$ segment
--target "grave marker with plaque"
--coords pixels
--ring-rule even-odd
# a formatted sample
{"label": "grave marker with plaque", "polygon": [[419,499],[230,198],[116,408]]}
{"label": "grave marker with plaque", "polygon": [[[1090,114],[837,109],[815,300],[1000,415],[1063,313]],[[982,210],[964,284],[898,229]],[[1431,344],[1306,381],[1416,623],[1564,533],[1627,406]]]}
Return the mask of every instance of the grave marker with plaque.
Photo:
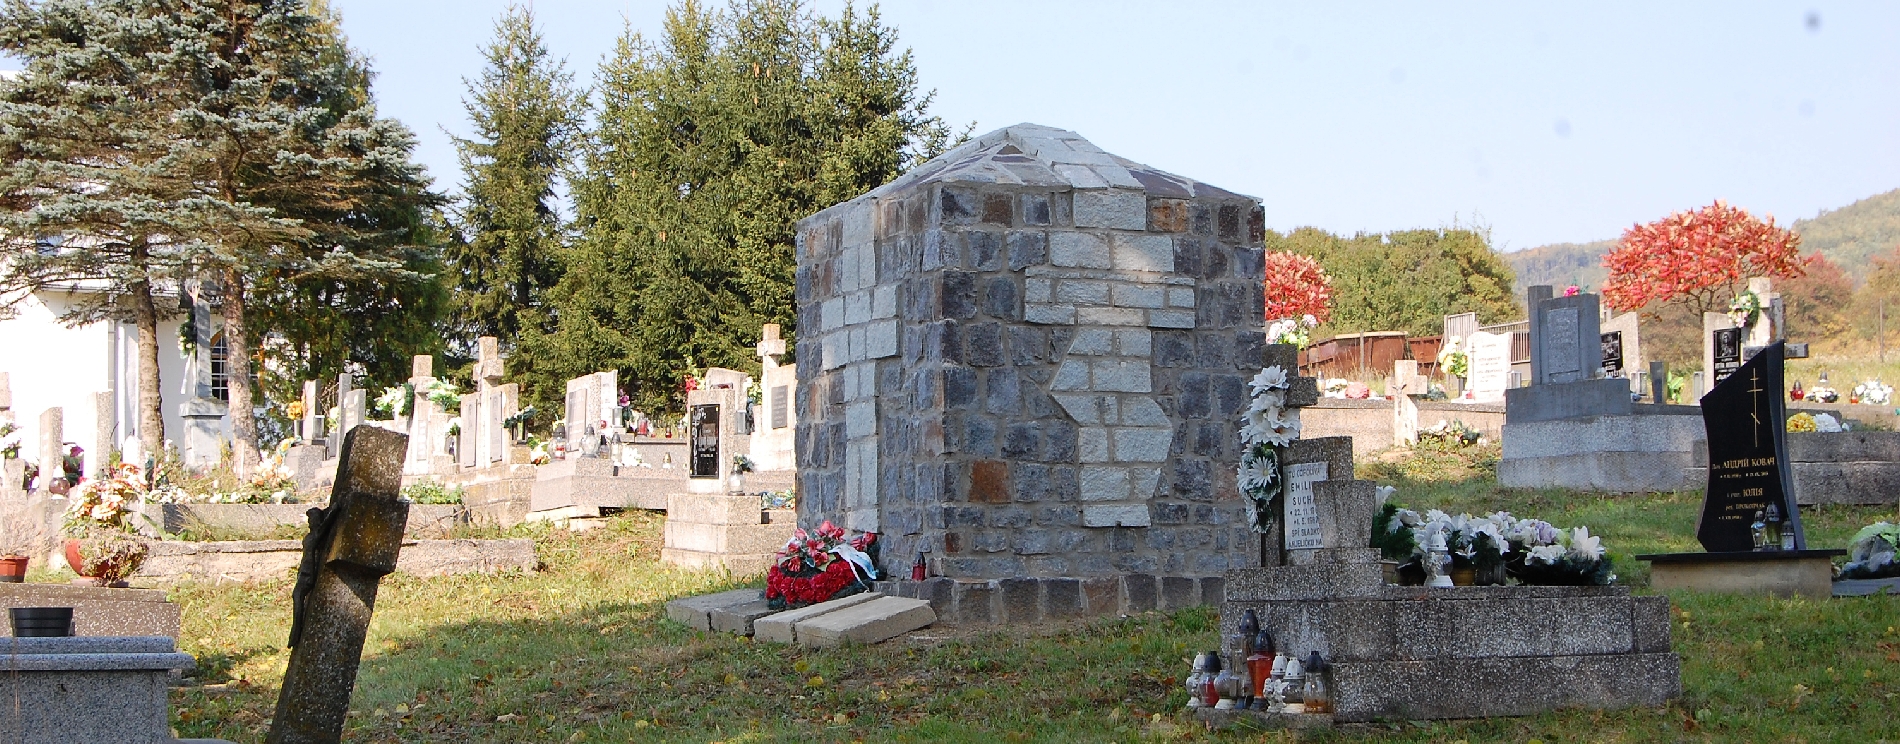
{"label": "grave marker with plaque", "polygon": [[1787,496],[1793,493],[1791,472],[1787,466],[1783,398],[1783,345],[1777,343],[1738,368],[1702,399],[1702,412],[1708,436],[1708,482],[1696,537],[1709,552],[1734,552],[1754,550],[1751,527],[1755,513],[1771,506],[1788,518],[1789,528],[1794,530],[1796,550],[1807,548],[1798,513]]}
{"label": "grave marker with plaque", "polygon": [[692,435],[691,444],[691,478],[718,478],[720,474],[720,406],[712,404],[692,405],[690,417]]}

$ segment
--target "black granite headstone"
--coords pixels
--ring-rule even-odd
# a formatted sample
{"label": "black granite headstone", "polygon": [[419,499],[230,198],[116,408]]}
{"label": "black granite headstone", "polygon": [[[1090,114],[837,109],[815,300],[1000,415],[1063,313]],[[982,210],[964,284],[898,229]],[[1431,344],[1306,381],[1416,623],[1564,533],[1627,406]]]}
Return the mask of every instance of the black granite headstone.
{"label": "black granite headstone", "polygon": [[1622,334],[1619,330],[1601,334],[1602,354],[1602,361],[1601,368],[1605,376],[1618,376],[1624,369],[1624,352],[1622,340]]}
{"label": "black granite headstone", "polygon": [[719,473],[720,441],[720,406],[715,404],[693,405],[690,412],[692,458],[690,477],[699,478],[717,478]]}
{"label": "black granite headstone", "polygon": [[1807,549],[1798,513],[1789,497],[1793,492],[1790,472],[1787,466],[1783,393],[1785,344],[1774,344],[1742,365],[1700,400],[1708,439],[1709,473],[1703,508],[1697,527],[1697,538],[1708,552],[1734,552],[1754,550],[1751,527],[1755,513],[1774,503],[1789,522],[1787,527],[1794,530],[1796,550]]}

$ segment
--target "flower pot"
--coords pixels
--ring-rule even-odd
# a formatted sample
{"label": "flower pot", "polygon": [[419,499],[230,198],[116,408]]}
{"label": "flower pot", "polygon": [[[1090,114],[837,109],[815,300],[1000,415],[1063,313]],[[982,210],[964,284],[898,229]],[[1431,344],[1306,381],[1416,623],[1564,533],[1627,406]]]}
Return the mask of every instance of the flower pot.
{"label": "flower pot", "polygon": [[1469,567],[1461,568],[1455,567],[1450,570],[1450,575],[1452,579],[1454,586],[1471,586],[1475,585],[1476,569]]}
{"label": "flower pot", "polygon": [[78,538],[69,538],[66,542],[64,548],[64,555],[69,566],[79,578],[72,580],[73,584],[102,587],[125,588],[129,586],[128,582],[122,580],[109,582],[99,576],[87,575],[83,567],[85,563],[80,550],[82,539]]}
{"label": "flower pot", "polygon": [[1475,586],[1503,586],[1507,584],[1507,571],[1504,563],[1500,561],[1492,565],[1476,567],[1473,579]]}
{"label": "flower pot", "polygon": [[13,637],[69,637],[73,635],[73,607],[18,607],[10,610]]}
{"label": "flower pot", "polygon": [[746,479],[744,473],[732,473],[728,479],[728,493],[744,493],[746,486]]}
{"label": "flower pot", "polygon": [[24,556],[9,556],[0,558],[0,583],[23,583],[30,559]]}

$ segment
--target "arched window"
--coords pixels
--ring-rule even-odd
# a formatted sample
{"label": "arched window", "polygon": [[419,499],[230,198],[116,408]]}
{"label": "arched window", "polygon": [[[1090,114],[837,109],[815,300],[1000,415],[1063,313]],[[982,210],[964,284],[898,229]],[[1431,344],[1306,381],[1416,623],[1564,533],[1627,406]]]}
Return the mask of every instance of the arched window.
{"label": "arched window", "polygon": [[213,337],[209,350],[210,370],[210,386],[212,398],[228,402],[229,394],[228,348],[224,335],[221,331]]}

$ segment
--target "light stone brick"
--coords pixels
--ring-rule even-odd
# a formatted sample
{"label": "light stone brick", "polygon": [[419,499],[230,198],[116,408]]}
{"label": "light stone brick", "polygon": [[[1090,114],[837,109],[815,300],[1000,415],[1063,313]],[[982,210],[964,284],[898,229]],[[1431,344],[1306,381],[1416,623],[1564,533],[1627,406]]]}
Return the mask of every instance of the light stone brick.
{"label": "light stone brick", "polygon": [[1076,317],[1078,322],[1085,325],[1110,325],[1139,326],[1144,324],[1144,310],[1129,308],[1095,307],[1078,308]]}
{"label": "light stone brick", "polygon": [[1110,288],[1108,282],[1081,280],[1063,280],[1056,287],[1056,300],[1063,303],[1105,305],[1110,303]]}
{"label": "light stone brick", "polygon": [[872,292],[860,291],[844,296],[844,321],[846,325],[856,325],[866,322],[871,319]]}
{"label": "light stone brick", "polygon": [[1078,434],[1078,456],[1081,463],[1101,463],[1110,461],[1109,432],[1106,428],[1091,428],[1082,428]]}
{"label": "light stone brick", "polygon": [[1165,308],[1166,301],[1164,288],[1159,286],[1134,284],[1118,284],[1113,289],[1113,305],[1121,307],[1154,308]]}
{"label": "light stone brick", "polygon": [[1196,308],[1196,294],[1192,287],[1169,287],[1168,292],[1168,306],[1182,308]]}
{"label": "light stone brick", "polygon": [[1082,501],[1122,501],[1128,498],[1130,481],[1128,469],[1119,467],[1089,466],[1081,468],[1080,477],[1080,491]]}
{"label": "light stone brick", "polygon": [[862,532],[881,532],[879,521],[879,510],[873,506],[869,508],[855,509],[848,512],[846,528],[852,530]]}
{"label": "light stone brick", "polygon": [[1031,278],[1025,280],[1025,303],[1050,303],[1053,299],[1053,281],[1045,278]]}
{"label": "light stone brick", "polygon": [[1159,272],[1174,272],[1173,239],[1159,235],[1136,235],[1116,234],[1113,239],[1112,255],[1114,267],[1119,270]]}
{"label": "light stone brick", "polygon": [[820,326],[819,331],[824,332],[835,330],[844,325],[844,299],[840,297],[834,297],[824,301],[820,307]]}
{"label": "light stone brick", "polygon": [[1050,234],[1050,262],[1056,266],[1109,269],[1113,266],[1107,242],[1102,236],[1091,233],[1059,231]]}
{"label": "light stone brick", "polygon": [[1101,418],[1099,409],[1095,401],[1095,396],[1083,395],[1067,395],[1060,394],[1052,396],[1068,415],[1079,424],[1086,426],[1098,425],[1104,423]]}
{"label": "light stone brick", "polygon": [[867,244],[859,249],[857,257],[859,264],[857,273],[860,288],[873,286],[877,283],[876,250],[874,246]]}
{"label": "light stone brick", "polygon": [[1051,152],[1047,156],[1052,163],[1075,164],[1093,166],[1119,166],[1111,155],[1098,150],[1094,151],[1067,150]]}
{"label": "light stone brick", "polygon": [[1171,422],[1155,400],[1145,397],[1131,397],[1121,407],[1120,423],[1124,425],[1139,426],[1170,426]]}
{"label": "light stone brick", "polygon": [[1085,527],[1147,527],[1151,525],[1149,509],[1146,505],[1092,505],[1083,508],[1083,522]]}
{"label": "light stone brick", "polygon": [[857,246],[869,244],[875,239],[875,216],[876,206],[870,198],[853,203],[843,211],[841,216],[842,226],[842,244],[846,246]]}
{"label": "light stone brick", "polygon": [[858,289],[861,285],[858,278],[858,263],[855,256],[855,248],[847,247],[841,251],[838,263],[839,291],[848,292]]}
{"label": "light stone brick", "polygon": [[899,350],[898,339],[898,321],[893,319],[874,322],[866,327],[866,345],[865,358],[878,359],[896,356]]}
{"label": "light stone brick", "polygon": [[1147,314],[1147,321],[1146,325],[1150,327],[1187,329],[1195,327],[1195,312],[1186,310],[1149,310]]}
{"label": "light stone brick", "polygon": [[1166,460],[1171,446],[1173,433],[1171,428],[1119,427],[1113,429],[1113,460],[1117,462],[1161,462]]}
{"label": "light stone brick", "polygon": [[1103,228],[1127,230],[1145,230],[1147,215],[1146,197],[1143,193],[1118,190],[1078,190],[1073,193],[1073,207],[1074,225],[1083,228]]}
{"label": "light stone brick", "polygon": [[1066,360],[1060,366],[1050,384],[1050,390],[1055,391],[1065,391],[1086,390],[1090,389],[1088,364],[1078,360]]}
{"label": "light stone brick", "polygon": [[872,311],[872,319],[895,318],[897,313],[897,289],[895,285],[878,286],[874,291]]}
{"label": "light stone brick", "polygon": [[1096,362],[1092,366],[1092,389],[1103,392],[1152,393],[1152,384],[1151,365],[1145,361],[1105,360]]}
{"label": "light stone brick", "polygon": [[1071,343],[1068,353],[1074,355],[1107,355],[1112,353],[1113,333],[1105,329],[1084,329],[1076,332],[1075,338]]}
{"label": "light stone brick", "polygon": [[876,399],[861,399],[850,403],[846,407],[846,436],[850,439],[855,439],[872,436],[877,433]]}
{"label": "light stone brick", "polygon": [[1118,164],[1108,165],[1091,165],[1092,170],[1112,187],[1136,189],[1142,189],[1146,186],[1135,178],[1129,170]]}
{"label": "light stone brick", "polygon": [[1053,164],[1052,168],[1075,188],[1080,189],[1099,189],[1109,186],[1108,181],[1086,166],[1070,164]]}
{"label": "light stone brick", "polygon": [[1133,357],[1149,357],[1152,352],[1152,332],[1145,329],[1126,329],[1116,331],[1118,353],[1124,356]]}
{"label": "light stone brick", "polygon": [[1136,467],[1130,468],[1131,478],[1131,500],[1147,500],[1155,497],[1159,487],[1160,472],[1158,468],[1148,467]]}
{"label": "light stone brick", "polygon": [[847,363],[848,349],[848,333],[840,331],[824,335],[820,340],[821,353],[824,361],[824,369],[828,371],[840,367]]}
{"label": "light stone brick", "polygon": [[1070,305],[1030,304],[1025,306],[1025,321],[1029,323],[1057,325],[1073,325],[1076,321],[1076,309]]}
{"label": "light stone brick", "polygon": [[867,358],[868,347],[866,329],[861,326],[852,328],[848,332],[847,357],[849,362],[860,362]]}
{"label": "light stone brick", "polygon": [[845,365],[838,378],[844,401],[848,403],[861,398],[858,382],[858,370],[864,365],[858,364]]}

